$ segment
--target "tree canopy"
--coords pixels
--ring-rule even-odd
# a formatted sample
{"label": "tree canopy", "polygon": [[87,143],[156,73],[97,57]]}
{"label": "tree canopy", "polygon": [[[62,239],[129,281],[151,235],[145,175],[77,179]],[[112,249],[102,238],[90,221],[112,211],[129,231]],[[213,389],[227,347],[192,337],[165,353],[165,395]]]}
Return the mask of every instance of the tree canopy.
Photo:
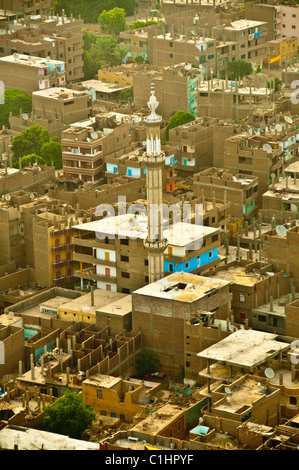
{"label": "tree canopy", "polygon": [[19,158],[34,154],[44,159],[47,165],[51,165],[53,160],[56,169],[63,167],[62,166],[62,148],[56,137],[51,138],[49,132],[41,126],[36,125],[30,127],[14,137],[11,147],[15,161],[19,162]]}
{"label": "tree canopy", "polygon": [[228,78],[234,80],[242,79],[244,76],[249,75],[252,73],[252,64],[243,60],[235,60],[237,61],[233,61],[228,64]]}
{"label": "tree canopy", "polygon": [[195,116],[189,112],[181,111],[177,110],[175,114],[172,115],[167,125],[167,130],[174,128],[192,121],[195,120]]}
{"label": "tree canopy", "polygon": [[117,7],[109,11],[104,10],[100,15],[98,21],[102,31],[107,32],[111,34],[119,35],[120,32],[126,30],[126,17],[125,10]]}
{"label": "tree canopy", "polygon": [[151,351],[142,351],[137,357],[135,363],[135,367],[139,378],[142,379],[149,377],[152,373],[158,372],[160,365],[160,361],[158,357]]}
{"label": "tree canopy", "polygon": [[117,38],[111,37],[99,37],[85,31],[83,36],[84,42],[84,67],[85,79],[89,79],[94,78],[101,66],[102,62],[108,62],[110,66],[119,65],[124,61],[127,51],[119,42]]}
{"label": "tree canopy", "polygon": [[99,15],[105,10],[107,11],[112,10],[117,7],[125,10],[126,16],[133,16],[136,9],[136,0],[66,0],[56,0],[53,5],[54,12],[61,14],[63,9],[65,10],[65,14],[69,17],[71,13],[77,18],[80,14],[85,23],[97,23]]}
{"label": "tree canopy", "polygon": [[0,105],[0,126],[3,127],[4,125],[9,129],[9,123],[10,111],[14,117],[15,116],[20,114],[20,109],[25,113],[30,113],[32,109],[32,97],[26,92],[20,89],[5,89],[4,95],[5,103]]}
{"label": "tree canopy", "polygon": [[47,431],[66,435],[72,438],[79,439],[81,438],[83,432],[92,425],[92,423],[96,418],[96,413],[90,408],[86,408],[82,400],[82,396],[75,392],[76,391],[67,390],[64,395],[56,400],[52,404],[44,406],[45,415],[43,427]]}

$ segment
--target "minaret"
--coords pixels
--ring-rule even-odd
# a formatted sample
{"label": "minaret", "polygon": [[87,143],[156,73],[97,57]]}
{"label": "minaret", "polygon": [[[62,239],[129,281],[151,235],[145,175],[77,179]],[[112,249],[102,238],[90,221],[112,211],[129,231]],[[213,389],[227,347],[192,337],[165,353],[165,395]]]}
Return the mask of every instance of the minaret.
{"label": "minaret", "polygon": [[144,154],[144,159],[146,166],[147,209],[148,226],[147,228],[148,234],[144,245],[148,252],[149,282],[152,283],[164,277],[164,253],[167,247],[168,243],[163,237],[163,203],[162,174],[165,156],[161,151],[161,147],[160,126],[162,118],[155,113],[159,103],[156,98],[153,83],[151,90],[151,95],[149,99],[148,106],[151,112],[149,116],[144,119],[146,127],[146,151]]}

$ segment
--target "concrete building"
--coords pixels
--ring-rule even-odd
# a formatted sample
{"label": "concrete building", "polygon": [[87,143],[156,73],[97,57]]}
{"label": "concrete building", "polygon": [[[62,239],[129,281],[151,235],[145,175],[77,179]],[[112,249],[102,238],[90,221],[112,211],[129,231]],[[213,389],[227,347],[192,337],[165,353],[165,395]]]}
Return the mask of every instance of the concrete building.
{"label": "concrete building", "polygon": [[115,377],[101,374],[96,374],[91,377],[86,379],[82,383],[82,398],[85,405],[91,407],[102,416],[109,416],[123,420],[126,422],[132,422],[136,416],[143,412],[146,406],[154,401],[156,392],[161,389],[161,384],[153,382],[146,382],[136,379],[130,379],[125,380],[119,377]]}
{"label": "concrete building", "polygon": [[28,117],[22,114],[10,117],[10,123],[11,129],[16,131],[21,132],[31,126],[35,125],[39,125],[43,127],[49,132],[51,136],[57,136],[61,140],[61,132],[69,127],[70,124],[80,121],[89,119],[91,114],[92,100],[91,96],[84,92],[66,88],[57,87],[55,88],[50,88],[38,91],[32,93],[32,112],[28,113]]}
{"label": "concrete building", "polygon": [[212,30],[213,37],[221,41],[225,35],[225,41],[230,41],[235,42],[236,50],[235,60],[244,60],[251,63],[254,72],[261,72],[262,70],[263,59],[266,55],[267,27],[267,22],[259,21],[244,19],[230,22],[230,25],[215,26]]}
{"label": "concrete building", "polygon": [[184,174],[193,174],[212,165],[213,159],[213,147],[214,127],[217,123],[217,119],[205,116],[203,117],[199,117],[188,123],[169,130],[169,140],[170,144],[176,147],[175,162],[177,171]]}
{"label": "concrete building", "polygon": [[[126,293],[130,293],[149,282],[149,274],[147,248],[143,243],[147,238],[147,222],[145,214],[136,215],[126,214],[74,226],[80,233],[79,237],[74,237],[73,241],[75,245],[74,259],[80,263],[80,270],[76,271],[76,275],[81,279],[81,288],[88,279],[95,280],[98,288]],[[179,222],[163,228],[163,237],[168,241],[168,246],[163,248],[163,274],[169,272],[187,272],[202,273],[209,270],[220,261],[218,250],[220,243],[220,229],[201,226],[185,222]]]}
{"label": "concrete building", "polygon": [[59,60],[65,63],[65,78],[68,83],[79,81],[83,79],[83,60],[82,56],[83,40],[82,32],[83,20],[71,17],[43,14],[44,15],[27,16],[23,19],[20,19],[4,31],[0,38],[0,56],[7,56],[16,53],[22,55],[33,56],[46,59],[48,56],[51,60]]}
{"label": "concrete building", "polygon": [[216,197],[216,199],[227,200],[231,201],[230,210],[230,214],[235,218],[243,222],[248,221],[255,215],[258,209],[256,203],[259,181],[257,177],[252,176],[248,176],[244,173],[238,173],[238,171],[221,169],[211,167],[208,169],[196,174],[193,176],[194,192],[194,196],[199,196],[202,189],[206,197]]}
{"label": "concrete building", "polygon": [[196,116],[197,114],[197,86],[203,76],[200,69],[189,64],[183,63],[181,64],[175,64],[167,67],[163,67],[161,71],[153,72],[141,71],[133,75],[134,105],[137,109],[146,105],[152,82],[154,81],[155,87],[155,91],[159,104],[158,111],[164,118],[168,118],[178,110],[188,112]]}
{"label": "concrete building", "polygon": [[284,66],[289,66],[296,62],[298,57],[298,37],[283,37],[283,38],[270,41],[267,42],[267,57],[265,61],[264,60],[265,65],[268,65],[268,68],[273,68],[278,69]]}
{"label": "concrete building", "polygon": [[[200,380],[206,381],[207,387],[202,390],[202,394],[210,399],[212,398],[212,394],[219,383],[219,380],[223,384],[232,384],[237,379],[245,373],[256,376],[259,370],[267,368],[270,361],[278,357],[281,364],[283,354],[290,349],[290,344],[278,340],[278,335],[248,329],[239,329],[217,343],[198,353],[198,356],[207,360],[207,367],[199,372]],[[245,407],[242,412],[246,411]]]}
{"label": "concrete building", "polygon": [[0,8],[10,10],[26,15],[40,15],[49,13],[50,9],[52,5],[52,0],[43,0],[37,4],[35,3],[29,2],[26,0],[1,0],[0,4]]}
{"label": "concrete building", "polygon": [[[132,293],[133,309],[133,330],[141,332],[143,340],[143,347],[152,351],[161,359],[163,371],[174,376],[181,375],[185,362],[185,353],[184,324],[196,311],[213,312],[215,319],[221,319],[226,320],[229,316],[230,306],[229,281],[215,279],[184,273],[178,273],[169,275],[154,283],[145,286]],[[164,342],[167,334],[168,341]]]}
{"label": "concrete building", "polygon": [[206,80],[200,83],[197,92],[197,115],[223,119],[230,119],[238,123],[240,119],[245,119],[255,108],[266,110],[272,106],[274,99],[274,92],[270,88],[255,86],[250,83],[240,82],[217,78],[217,79]]}
{"label": "concrete building", "polygon": [[5,57],[0,57],[0,75],[1,79],[4,83],[6,89],[11,88],[19,88],[30,93],[48,88],[64,86],[66,82],[65,63],[59,60],[47,59],[43,59],[38,57],[16,54],[15,52],[13,55]]}
{"label": "concrete building", "polygon": [[299,287],[298,280],[298,268],[297,255],[298,245],[299,229],[295,221],[292,221],[287,224],[271,229],[260,237],[264,245],[265,256],[269,263],[271,263],[274,269],[283,271],[286,274],[291,274],[294,280],[294,286],[297,291]]}

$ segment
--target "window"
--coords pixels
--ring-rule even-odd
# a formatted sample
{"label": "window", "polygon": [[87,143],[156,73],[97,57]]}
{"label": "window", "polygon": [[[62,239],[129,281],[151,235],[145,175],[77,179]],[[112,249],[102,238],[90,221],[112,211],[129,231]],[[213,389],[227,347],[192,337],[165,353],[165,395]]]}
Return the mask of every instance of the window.
{"label": "window", "polygon": [[130,278],[130,274],[127,272],[121,272],[121,276],[124,278]]}
{"label": "window", "polygon": [[292,29],[296,29],[296,25],[292,25]]}
{"label": "window", "polygon": [[209,252],[209,258],[212,258],[213,256],[213,252]]}
{"label": "window", "polygon": [[144,265],[147,266],[148,266],[148,259],[145,259],[144,261]]}
{"label": "window", "polygon": [[127,256],[121,255],[121,261],[125,262],[129,262],[129,257]]}
{"label": "window", "polygon": [[186,367],[189,368],[190,366],[190,362],[188,361],[186,361]]}
{"label": "window", "polygon": [[189,262],[187,262],[186,265],[186,269],[190,268],[189,267]]}
{"label": "window", "polygon": [[293,405],[297,405],[297,398],[296,397],[292,397],[291,395],[290,400],[290,404]]}
{"label": "window", "polygon": [[97,398],[98,398],[102,399],[103,397],[102,390],[97,390]]}
{"label": "window", "polygon": [[129,240],[127,239],[121,239],[120,242],[121,245],[129,245]]}
{"label": "window", "polygon": [[105,410],[101,410],[100,413],[101,415],[106,416],[107,414],[107,412]]}
{"label": "window", "polygon": [[122,288],[122,293],[129,294],[130,294],[130,289],[126,288]]}
{"label": "window", "polygon": [[266,316],[262,315],[258,315],[258,321],[262,322],[266,322]]}
{"label": "window", "polygon": [[173,54],[169,54],[169,57],[172,58],[173,58]]}
{"label": "window", "polygon": [[149,282],[149,276],[146,275],[145,278],[145,282]]}

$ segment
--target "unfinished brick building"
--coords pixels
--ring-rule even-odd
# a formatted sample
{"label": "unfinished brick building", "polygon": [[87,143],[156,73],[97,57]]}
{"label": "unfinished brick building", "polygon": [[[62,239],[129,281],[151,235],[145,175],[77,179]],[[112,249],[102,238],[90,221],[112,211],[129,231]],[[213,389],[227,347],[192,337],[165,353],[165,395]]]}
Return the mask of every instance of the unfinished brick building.
{"label": "unfinished brick building", "polygon": [[[156,282],[137,290],[132,293],[133,309],[133,331],[140,331],[142,335],[144,348],[154,351],[161,360],[163,370],[172,375],[181,375],[185,360],[185,351],[184,324],[196,311],[213,312],[215,318],[227,320],[229,313],[229,304],[230,300],[229,289],[229,282],[222,280],[207,278],[185,273],[178,273],[169,275]],[[165,339],[166,333],[168,339],[166,344]]]}

